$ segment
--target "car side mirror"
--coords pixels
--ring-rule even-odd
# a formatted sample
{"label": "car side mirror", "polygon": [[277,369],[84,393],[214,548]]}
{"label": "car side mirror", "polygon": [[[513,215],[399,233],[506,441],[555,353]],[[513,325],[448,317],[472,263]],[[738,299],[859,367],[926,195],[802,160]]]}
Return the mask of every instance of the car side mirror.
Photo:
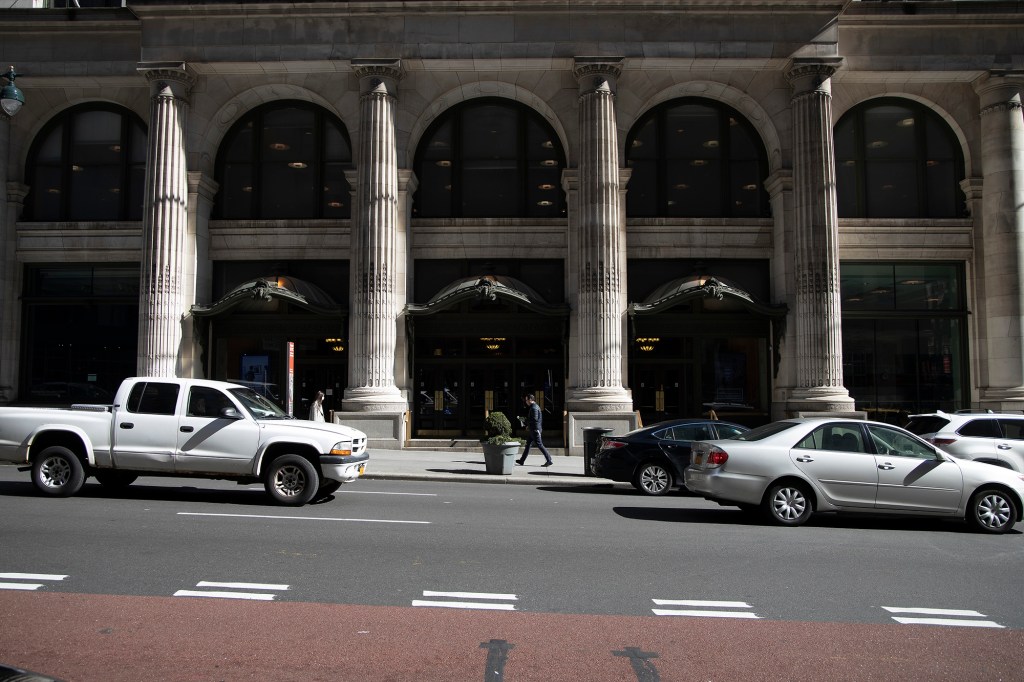
{"label": "car side mirror", "polygon": [[220,414],[220,418],[239,420],[243,418],[236,408],[232,407],[226,407],[221,409]]}

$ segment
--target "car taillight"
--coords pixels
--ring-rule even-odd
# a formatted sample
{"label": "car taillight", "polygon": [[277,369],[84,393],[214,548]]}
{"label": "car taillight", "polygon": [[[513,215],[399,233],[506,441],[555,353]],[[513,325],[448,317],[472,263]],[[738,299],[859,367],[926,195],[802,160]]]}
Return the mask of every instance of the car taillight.
{"label": "car taillight", "polygon": [[626,443],[621,441],[604,439],[602,443],[602,449],[615,449],[625,447]]}
{"label": "car taillight", "polygon": [[712,447],[705,460],[705,468],[716,468],[721,466],[727,462],[728,458],[728,454],[723,450],[717,447]]}
{"label": "car taillight", "polygon": [[950,445],[956,442],[956,438],[945,438],[940,437],[928,439],[931,443],[937,446],[943,446]]}

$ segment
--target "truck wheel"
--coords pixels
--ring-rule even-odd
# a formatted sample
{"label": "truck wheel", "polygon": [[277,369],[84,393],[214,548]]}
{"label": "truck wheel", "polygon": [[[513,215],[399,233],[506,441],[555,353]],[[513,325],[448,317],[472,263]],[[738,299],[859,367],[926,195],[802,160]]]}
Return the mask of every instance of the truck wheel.
{"label": "truck wheel", "polygon": [[32,480],[37,489],[43,494],[54,497],[68,497],[77,493],[81,488],[85,479],[84,469],[80,460],[71,450],[62,446],[51,446],[44,449],[38,456],[33,459],[32,468]]}
{"label": "truck wheel", "polygon": [[139,475],[120,471],[102,470],[93,471],[94,476],[99,483],[106,488],[116,491],[125,489],[138,478]]}
{"label": "truck wheel", "polygon": [[265,488],[267,492],[277,503],[289,506],[301,506],[311,501],[317,492],[319,481],[318,473],[312,463],[299,455],[284,455],[273,460],[267,470],[265,481]]}

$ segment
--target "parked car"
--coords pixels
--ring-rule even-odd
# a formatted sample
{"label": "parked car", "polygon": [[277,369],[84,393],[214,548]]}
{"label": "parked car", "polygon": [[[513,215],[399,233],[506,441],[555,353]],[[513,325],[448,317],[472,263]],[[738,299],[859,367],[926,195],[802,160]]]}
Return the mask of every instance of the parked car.
{"label": "parked car", "polygon": [[955,457],[988,463],[1007,468],[1024,474],[1024,414],[961,412],[950,414],[938,410],[936,413],[912,415],[905,428]]}
{"label": "parked car", "polygon": [[647,495],[662,495],[683,482],[683,473],[690,460],[691,443],[697,440],[725,439],[747,431],[747,427],[727,422],[701,419],[679,419],[661,422],[620,435],[606,435],[602,439],[592,464],[595,475],[621,482],[630,482],[640,492]]}
{"label": "parked car", "polygon": [[848,419],[808,418],[778,421],[752,430],[733,439],[694,443],[692,464],[684,472],[687,488],[711,500],[749,510],[762,510],[772,522],[792,526],[804,524],[814,512],[856,512],[876,514],[904,514],[963,518],[978,531],[1004,534],[1021,518],[1024,495],[1024,477],[1012,471],[977,462],[952,457],[904,429],[881,423]]}

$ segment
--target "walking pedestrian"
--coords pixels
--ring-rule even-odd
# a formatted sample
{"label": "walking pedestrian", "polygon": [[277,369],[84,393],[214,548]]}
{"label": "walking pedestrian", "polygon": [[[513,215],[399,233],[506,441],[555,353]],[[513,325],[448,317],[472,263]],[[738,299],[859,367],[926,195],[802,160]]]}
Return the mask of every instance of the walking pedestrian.
{"label": "walking pedestrian", "polygon": [[547,461],[541,466],[547,467],[552,465],[552,458],[542,441],[542,411],[531,393],[523,396],[527,411],[525,419],[525,427],[527,432],[525,449],[521,458],[517,461],[517,465],[523,465],[530,451],[531,445],[536,444]]}
{"label": "walking pedestrian", "polygon": [[315,422],[325,422],[323,407],[323,401],[325,396],[322,391],[318,391],[315,399],[311,405],[309,419]]}

